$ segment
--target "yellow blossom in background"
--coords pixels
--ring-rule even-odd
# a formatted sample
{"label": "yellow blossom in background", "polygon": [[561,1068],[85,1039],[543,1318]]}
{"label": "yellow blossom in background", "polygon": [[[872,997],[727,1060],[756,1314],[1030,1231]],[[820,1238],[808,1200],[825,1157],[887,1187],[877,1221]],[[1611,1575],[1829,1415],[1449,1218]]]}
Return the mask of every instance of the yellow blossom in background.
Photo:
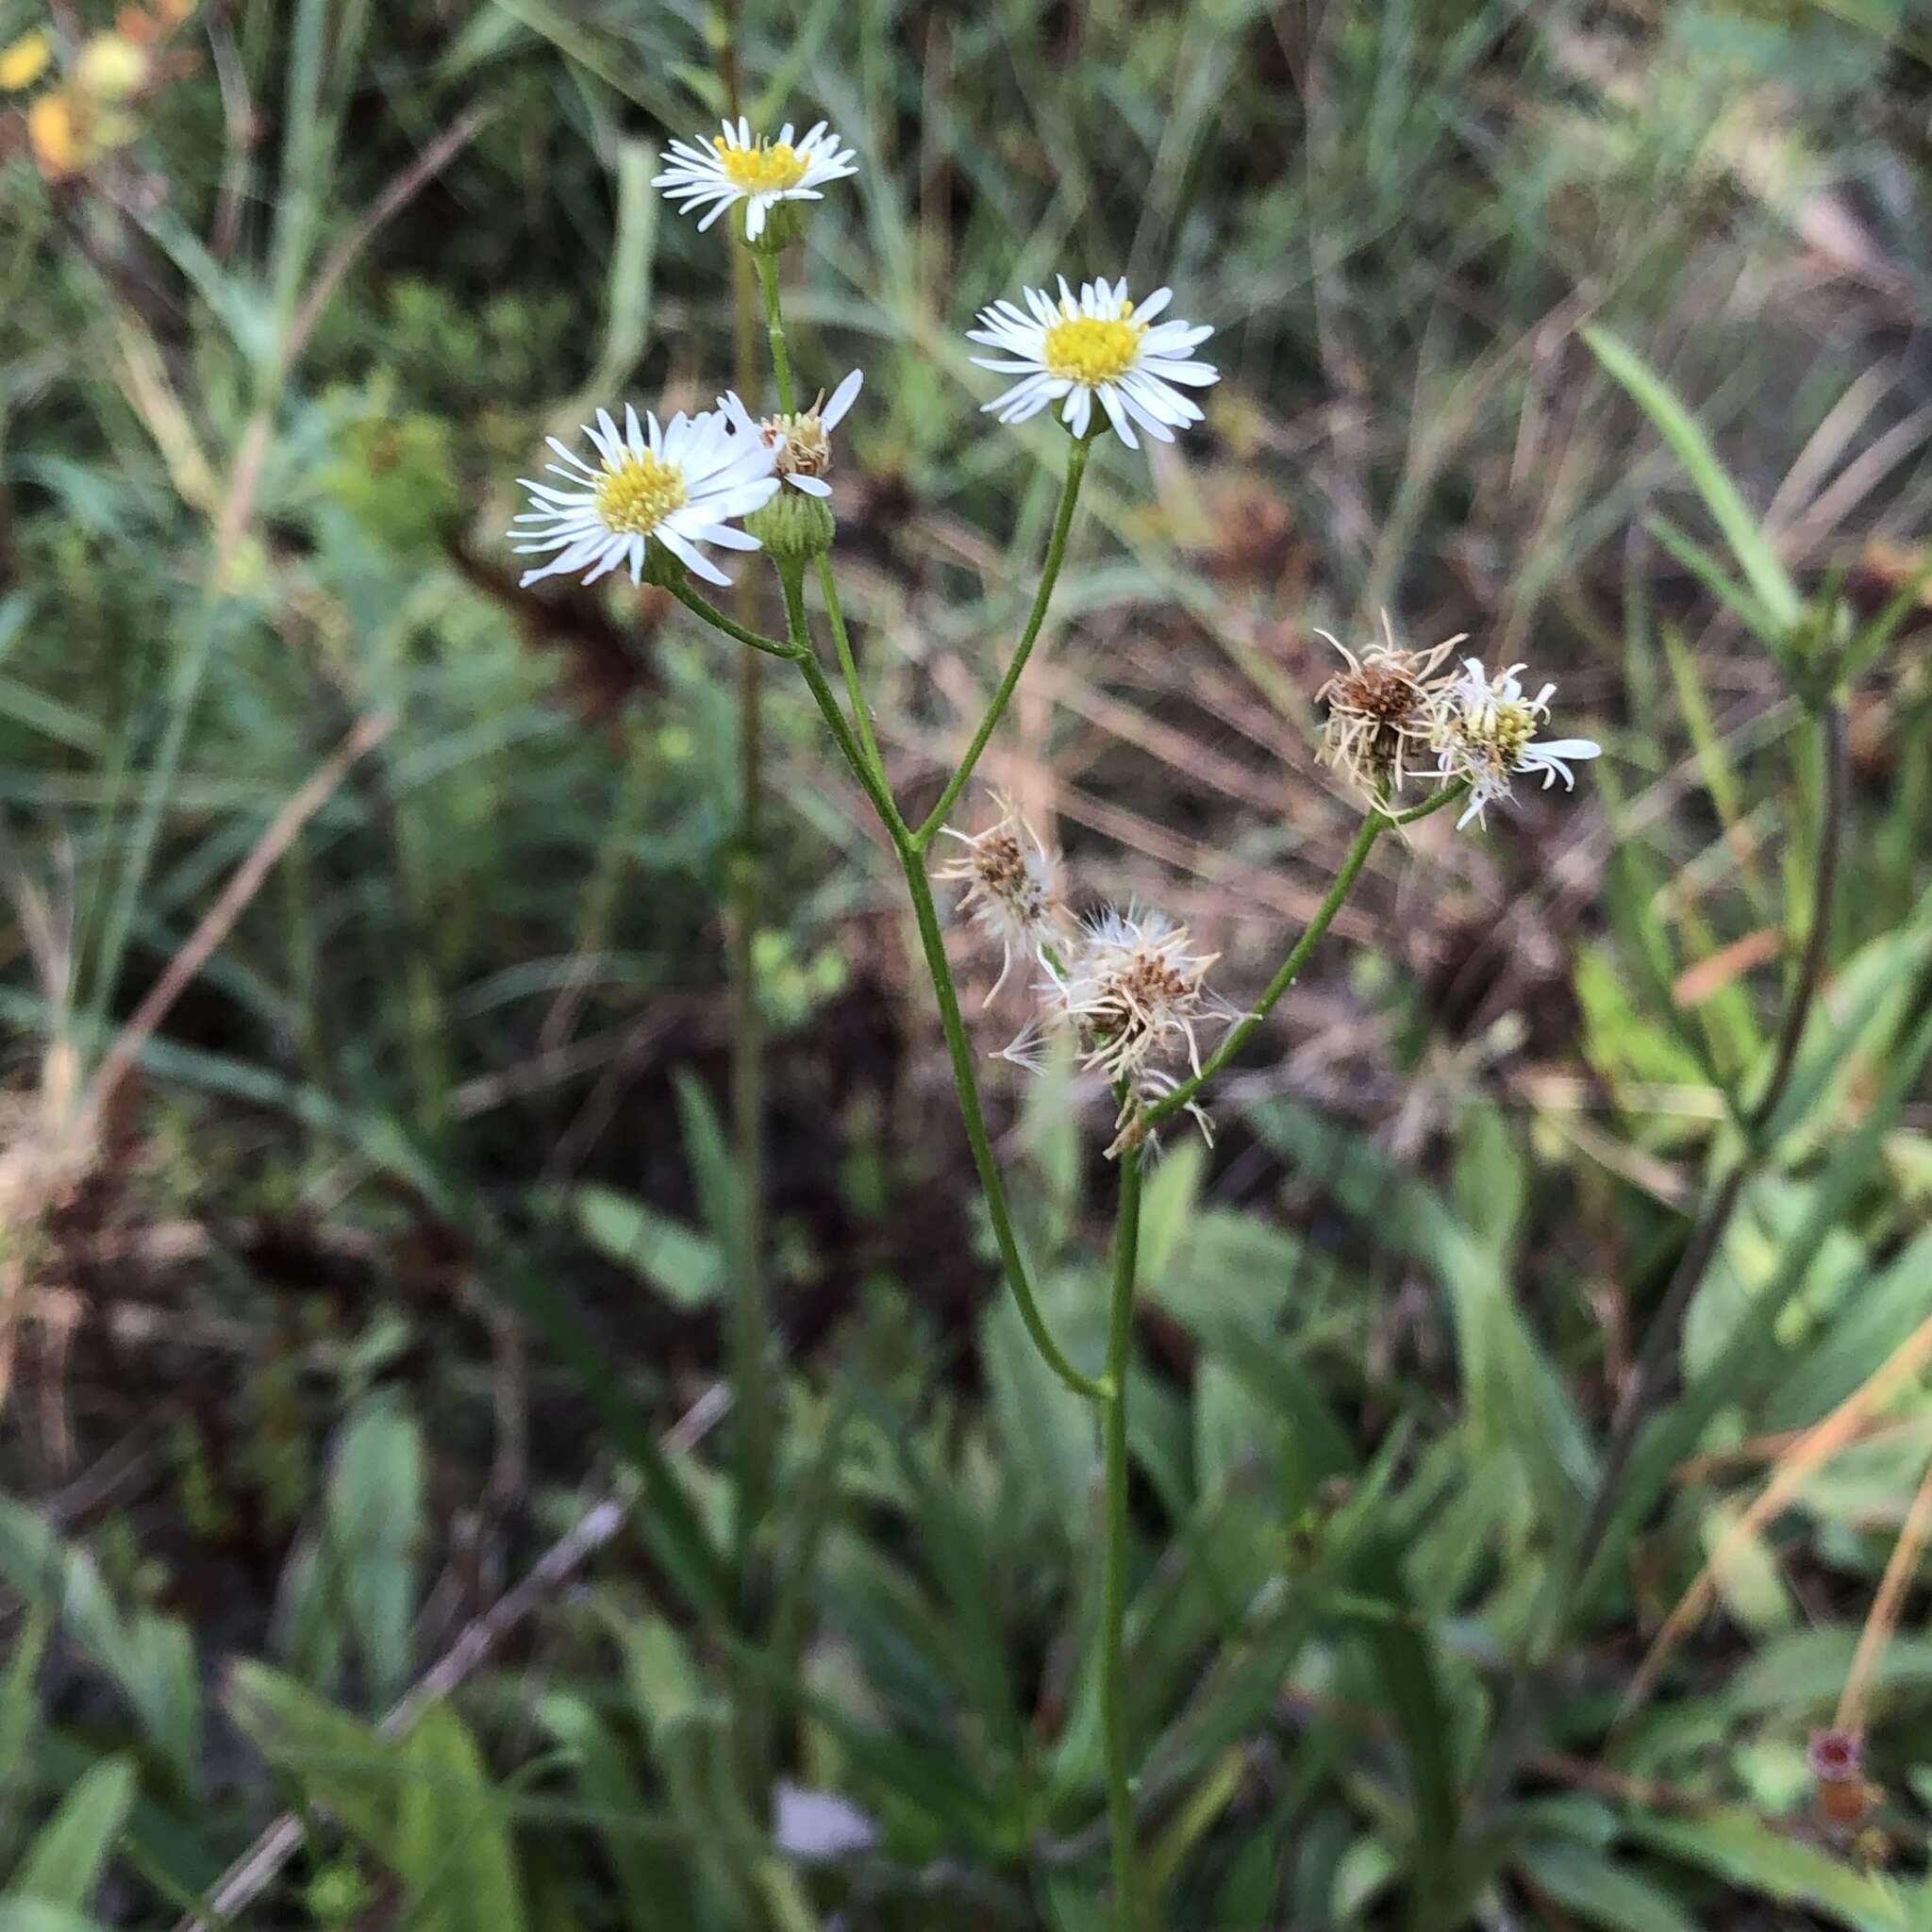
{"label": "yellow blossom in background", "polygon": [[51,36],[43,29],[34,29],[19,37],[0,52],[0,91],[16,92],[30,86],[45,72],[52,56]]}
{"label": "yellow blossom in background", "polygon": [[73,108],[63,92],[43,93],[31,104],[27,115],[28,135],[33,153],[43,174],[52,179],[76,173],[82,162],[82,144]]}
{"label": "yellow blossom in background", "polygon": [[114,31],[93,35],[83,47],[75,67],[75,78],[78,85],[97,101],[121,102],[140,92],[149,78],[152,64],[146,52],[127,37]]}

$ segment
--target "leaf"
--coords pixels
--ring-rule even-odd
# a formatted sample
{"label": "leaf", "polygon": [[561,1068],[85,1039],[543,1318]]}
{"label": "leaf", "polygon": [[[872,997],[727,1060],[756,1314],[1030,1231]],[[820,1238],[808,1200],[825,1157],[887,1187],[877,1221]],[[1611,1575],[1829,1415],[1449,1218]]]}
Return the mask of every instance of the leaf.
{"label": "leaf", "polygon": [[410,1927],[417,1932],[520,1932],[525,1921],[512,1847],[502,1802],[487,1779],[479,1753],[467,1728],[446,1705],[435,1705],[423,1714],[403,1742],[400,1757],[404,1779],[397,1820],[394,1864],[411,1897]]}
{"label": "leaf", "polygon": [[401,1768],[398,1747],[372,1725],[325,1701],[287,1675],[254,1660],[242,1660],[232,1668],[227,1703],[230,1716],[270,1761],[293,1778],[309,1801],[328,1810],[348,1832],[386,1863],[393,1863]]}
{"label": "leaf", "polygon": [[585,1185],[570,1190],[566,1198],[571,1211],[584,1236],[612,1261],[633,1272],[681,1308],[695,1309],[713,1304],[721,1291],[725,1274],[724,1257],[718,1243],[631,1196],[603,1186]]}
{"label": "leaf", "polygon": [[1757,597],[1781,633],[1795,628],[1803,614],[1803,602],[1780,558],[1722,464],[1704,431],[1672,391],[1620,338],[1600,326],[1588,326],[1582,336],[1607,372],[1631,394],[1675,454],[1703,498]]}
{"label": "leaf", "polygon": [[1518,1849],[1514,1859],[1527,1883],[1588,1924],[1605,1927],[1607,1932],[1699,1932],[1699,1924],[1666,1889],[1619,1864],[1593,1848],[1572,1840],[1533,1840]]}
{"label": "leaf", "polygon": [[132,1762],[123,1757],[99,1762],[75,1785],[28,1849],[8,1889],[21,1897],[82,1910],[96,1889],[134,1801],[136,1783]]}
{"label": "leaf", "polygon": [[407,1683],[409,1662],[408,1640],[417,1596],[417,1557],[425,1524],[424,1451],[416,1419],[385,1393],[365,1402],[353,1411],[341,1439],[329,1485],[322,1559],[351,1624],[376,1700],[388,1702]]}
{"label": "leaf", "polygon": [[1634,1812],[1627,1821],[1630,1832],[1658,1849],[1697,1865],[1740,1890],[1829,1917],[1857,1932],[1906,1932],[1909,1920],[1904,1898],[1896,1887],[1880,1876],[1858,1871],[1815,1847],[1766,1824],[1753,1813],[1723,1809],[1693,1818],[1667,1818]]}

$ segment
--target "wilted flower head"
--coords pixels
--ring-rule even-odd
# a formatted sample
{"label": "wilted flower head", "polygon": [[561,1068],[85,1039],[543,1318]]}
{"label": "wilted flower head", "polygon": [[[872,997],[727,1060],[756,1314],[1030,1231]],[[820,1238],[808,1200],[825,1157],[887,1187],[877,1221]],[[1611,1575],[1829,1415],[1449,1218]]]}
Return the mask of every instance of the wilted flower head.
{"label": "wilted flower head", "polygon": [[1545,790],[1559,775],[1571,790],[1575,782],[1568,761],[1595,758],[1602,749],[1595,741],[1581,739],[1535,741],[1534,732],[1549,712],[1548,701],[1556,687],[1546,682],[1533,699],[1526,696],[1517,675],[1524,666],[1514,664],[1491,678],[1478,658],[1465,658],[1463,672],[1438,695],[1431,739],[1442,779],[1467,783],[1471,801],[1458,821],[1459,827],[1479,816],[1491,801],[1508,797],[1513,774],[1542,773]]}
{"label": "wilted flower head", "polygon": [[562,461],[544,466],[570,486],[567,490],[522,477],[533,508],[514,518],[515,549],[525,554],[557,552],[550,561],[523,575],[525,587],[548,575],[582,574],[586,584],[627,561],[635,582],[641,580],[649,545],[659,545],[696,575],[717,585],[731,581],[697,546],[705,542],[737,550],[757,550],[758,541],[731,524],[764,505],[778,489],[773,450],[759,437],[740,435],[723,414],[708,411],[691,418],[680,411],[662,426],[654,413],[641,425],[636,410],[627,406],[623,434],[605,409],[586,430],[600,462],[593,468],[555,437],[546,440]]}
{"label": "wilted flower head", "polygon": [[758,242],[773,210],[783,203],[820,200],[824,184],[856,174],[856,156],[822,120],[799,139],[789,122],[774,141],[754,137],[746,118],[723,121],[722,131],[701,145],[675,140],[668,150],[672,164],[652,180],[686,213],[711,204],[698,225],[701,232],[735,205],[744,203],[744,238]]}
{"label": "wilted flower head", "polygon": [[[1121,1093],[1120,1134],[1108,1153],[1113,1154],[1144,1139],[1140,1109],[1172,1092],[1179,1083],[1175,1067],[1200,1072],[1198,1026],[1236,1018],[1235,1010],[1207,989],[1205,979],[1217,956],[1191,952],[1188,928],[1160,914],[1130,906],[1124,912],[1109,908],[1084,922],[1062,960],[1048,962],[1050,975],[1041,988],[1045,999],[1045,1026],[1072,1030],[1086,1068],[1103,1074]],[[1024,1033],[1008,1056],[1024,1058],[1034,1041]],[[1205,1112],[1189,1107],[1206,1134],[1209,1127]]]}
{"label": "wilted flower head", "polygon": [[1172,290],[1160,288],[1137,307],[1128,299],[1126,279],[1083,283],[1077,300],[1061,275],[1058,303],[1042,290],[1023,290],[1029,314],[1004,299],[983,309],[969,339],[1002,352],[995,358],[973,358],[978,366],[1023,378],[986,407],[1003,423],[1024,422],[1063,397],[1062,420],[1076,437],[1087,436],[1096,397],[1116,433],[1129,448],[1138,447],[1134,423],[1158,441],[1174,441],[1174,427],[1201,421],[1203,411],[1176,386],[1206,387],[1219,380],[1217,369],[1188,355],[1214,331],[1177,321],[1155,322],[1171,299]]}
{"label": "wilted flower head", "polygon": [[1345,669],[1336,672],[1315,694],[1328,705],[1321,758],[1373,798],[1400,790],[1406,775],[1406,758],[1411,747],[1433,741],[1434,707],[1443,682],[1433,677],[1444,656],[1464,639],[1461,634],[1420,654],[1396,646],[1386,610],[1383,619],[1386,642],[1368,646],[1359,658],[1328,632],[1317,631],[1344,658]]}
{"label": "wilted flower head", "polygon": [[841,382],[828,399],[822,393],[808,409],[754,420],[735,391],[720,398],[720,406],[740,434],[759,437],[773,451],[776,474],[784,482],[808,494],[827,498],[832,487],[823,479],[832,467],[830,434],[848,412],[863,383],[862,372],[855,369]]}
{"label": "wilted flower head", "polygon": [[966,848],[952,865],[935,872],[936,879],[966,883],[958,905],[1002,945],[1002,970],[986,998],[989,1004],[1008,978],[1015,950],[1035,955],[1063,934],[1066,923],[1058,858],[1047,850],[1008,795],[995,793],[998,820],[977,834],[967,835],[948,826],[941,829]]}

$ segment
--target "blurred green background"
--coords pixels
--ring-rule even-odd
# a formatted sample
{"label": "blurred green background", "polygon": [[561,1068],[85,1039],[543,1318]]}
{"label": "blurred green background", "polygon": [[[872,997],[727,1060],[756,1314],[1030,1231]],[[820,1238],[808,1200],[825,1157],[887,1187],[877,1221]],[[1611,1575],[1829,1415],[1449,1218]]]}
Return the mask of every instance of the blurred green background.
{"label": "blurred green background", "polygon": [[[408,1926],[430,1932],[1100,1926],[1092,1424],[1033,1357],[998,1282],[889,853],[789,680],[766,679],[758,931],[780,1477],[747,1605],[710,1574],[732,1522],[723,1332],[741,1183],[730,1157],[726,891],[742,870],[736,658],[652,591],[518,586],[504,532],[541,443],[609,402],[706,407],[735,371],[731,253],[650,190],[662,144],[708,126],[735,83],[755,125],[828,118],[861,157],[785,264],[793,355],[808,391],[867,372],[841,441],[835,562],[899,793],[936,796],[1025,612],[1057,492],[1058,429],[993,425],[963,328],[1021,285],[1122,272],[1217,330],[1208,425],[1173,450],[1100,445],[1045,643],[984,767],[1066,849],[1080,905],[1138,895],[1191,922],[1237,1004],[1264,985],[1359,821],[1315,755],[1331,632],[1446,638],[1558,682],[1555,732],[1604,741],[1578,788],[1387,841],[1323,953],[1221,1092],[1214,1151],[1177,1138],[1150,1179],[1137,1345],[1131,1667],[1144,1858],[1163,1925],[1928,1928],[1932,1664],[1917,1575],[1932,1492],[1932,1143],[1927,575],[1932,10],[1902,0],[1480,0],[700,4],[483,0],[0,0],[0,1926]],[[1091,1096],[990,1065],[985,1084],[1051,1317],[1083,1359],[1100,1345],[1107,1179]],[[1624,1456],[1613,1419],[1675,1276],[1708,1255]],[[1682,400],[1635,401],[1578,334],[1607,325]],[[1861,1774],[1820,1778],[1807,1749],[1832,1724],[1863,1740]],[[975,1008],[998,956],[961,923],[954,958]],[[1025,1014],[1019,974],[974,1024],[991,1054]],[[1755,1114],[1787,1030],[1790,1077]]]}

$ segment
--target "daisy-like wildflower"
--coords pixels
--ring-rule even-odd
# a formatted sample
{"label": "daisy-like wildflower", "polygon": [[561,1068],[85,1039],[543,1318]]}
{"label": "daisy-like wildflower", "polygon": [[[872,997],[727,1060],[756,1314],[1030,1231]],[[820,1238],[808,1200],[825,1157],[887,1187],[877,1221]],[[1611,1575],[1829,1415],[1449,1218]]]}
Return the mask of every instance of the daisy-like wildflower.
{"label": "daisy-like wildflower", "polygon": [[831,486],[824,479],[832,465],[830,435],[848,412],[863,383],[862,372],[856,368],[840,383],[827,400],[823,391],[808,409],[755,420],[735,391],[725,393],[719,405],[740,434],[760,438],[773,451],[776,474],[786,483],[805,493],[822,498],[831,496]]}
{"label": "daisy-like wildflower", "polygon": [[1514,665],[1491,677],[1479,658],[1465,658],[1463,673],[1438,694],[1431,740],[1439,757],[1439,774],[1446,780],[1460,780],[1468,784],[1470,802],[1457,823],[1459,827],[1479,817],[1490,801],[1508,798],[1515,774],[1542,773],[1545,791],[1559,775],[1570,790],[1575,782],[1569,763],[1597,758],[1602,750],[1597,742],[1582,739],[1536,741],[1533,734],[1548,713],[1555,684],[1545,683],[1534,698],[1527,697],[1517,675],[1525,666]]}
{"label": "daisy-like wildflower", "polygon": [[1008,978],[1016,951],[1037,957],[1064,934],[1066,924],[1058,859],[1041,841],[1009,797],[996,792],[997,820],[981,832],[968,835],[946,825],[941,829],[966,848],[952,864],[934,873],[937,880],[965,883],[958,904],[1002,947],[1002,968],[984,1003],[989,1005]]}
{"label": "daisy-like wildflower", "polygon": [[785,124],[775,141],[754,137],[747,120],[723,120],[722,132],[701,144],[674,140],[669,148],[671,164],[652,181],[686,213],[708,207],[698,225],[701,233],[729,208],[744,203],[744,238],[755,242],[763,235],[771,211],[784,202],[821,200],[824,184],[856,175],[856,156],[822,120],[798,139],[791,123]]}
{"label": "daisy-like wildflower", "polygon": [[1386,610],[1382,618],[1386,642],[1368,646],[1359,657],[1326,631],[1317,631],[1346,661],[1315,693],[1328,707],[1321,758],[1374,799],[1402,790],[1409,751],[1433,742],[1436,701],[1446,681],[1433,677],[1442,659],[1467,634],[1459,634],[1420,654],[1396,646]]}
{"label": "daisy-like wildflower", "polygon": [[1174,428],[1202,420],[1202,410],[1182,390],[1209,386],[1219,379],[1214,365],[1191,358],[1190,352],[1214,332],[1178,320],[1156,321],[1172,299],[1172,290],[1160,288],[1137,306],[1128,299],[1126,279],[1083,283],[1077,300],[1062,275],[1058,303],[1043,291],[1023,290],[1027,312],[1005,299],[983,309],[968,338],[1002,353],[973,358],[978,366],[1023,378],[986,407],[1003,423],[1021,423],[1064,398],[1061,418],[1075,437],[1088,435],[1096,398],[1116,433],[1129,448],[1138,447],[1134,425],[1160,441],[1174,441]]}
{"label": "daisy-like wildflower", "polygon": [[626,406],[623,434],[606,409],[585,430],[599,460],[594,468],[555,437],[545,440],[562,460],[545,465],[567,488],[521,477],[533,508],[514,519],[513,546],[522,554],[558,553],[520,578],[525,587],[550,575],[581,574],[586,584],[627,561],[634,582],[641,580],[648,545],[659,545],[698,576],[720,586],[731,581],[697,546],[708,543],[734,550],[757,550],[758,541],[732,524],[764,505],[779,488],[773,450],[760,438],[741,436],[723,413],[675,414],[666,425],[648,412],[641,425],[635,408]]}
{"label": "daisy-like wildflower", "polygon": [[[1237,1010],[1208,990],[1205,977],[1218,957],[1191,951],[1189,929],[1161,914],[1131,906],[1124,912],[1110,908],[1085,921],[1061,961],[1048,960],[1048,978],[1040,986],[1045,1001],[1044,1024],[1029,1027],[1007,1051],[1007,1057],[1027,1065],[1036,1058],[1045,1030],[1069,1029],[1077,1042],[1083,1068],[1103,1074],[1122,1094],[1111,1156],[1146,1140],[1141,1109],[1170,1094],[1181,1082],[1180,1069],[1200,1072],[1199,1027],[1238,1018]],[[1210,1123],[1198,1105],[1187,1109],[1211,1140]]]}

